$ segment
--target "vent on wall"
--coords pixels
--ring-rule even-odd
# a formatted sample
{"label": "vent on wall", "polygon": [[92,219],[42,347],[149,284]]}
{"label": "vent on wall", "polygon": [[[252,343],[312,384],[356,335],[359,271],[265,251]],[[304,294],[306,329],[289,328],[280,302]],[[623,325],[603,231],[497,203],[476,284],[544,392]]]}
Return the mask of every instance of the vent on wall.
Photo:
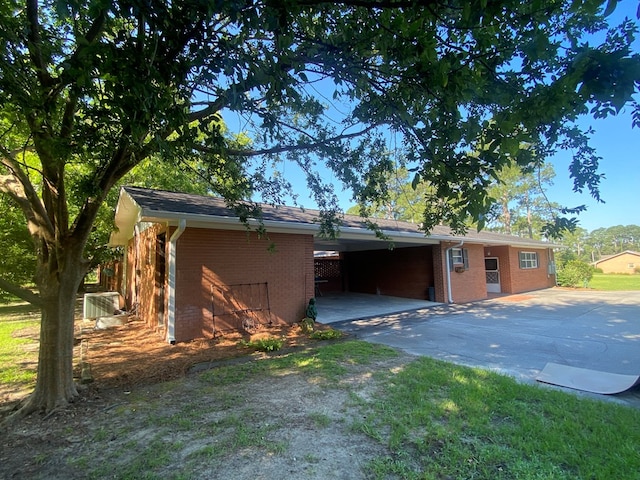
{"label": "vent on wall", "polygon": [[104,292],[100,293],[88,293],[84,295],[83,310],[83,317],[86,319],[91,319],[103,317],[113,316],[120,307],[120,296],[118,292]]}

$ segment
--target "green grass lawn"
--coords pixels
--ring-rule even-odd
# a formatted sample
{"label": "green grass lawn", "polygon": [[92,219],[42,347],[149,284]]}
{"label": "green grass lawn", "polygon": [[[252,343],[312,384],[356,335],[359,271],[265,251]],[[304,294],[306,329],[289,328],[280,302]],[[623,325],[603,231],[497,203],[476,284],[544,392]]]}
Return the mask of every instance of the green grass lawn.
{"label": "green grass lawn", "polygon": [[[150,409],[158,395],[141,396],[127,409],[150,418],[137,420],[157,428],[144,434],[154,436],[156,445],[146,437],[143,446],[132,443],[130,447],[138,459],[146,457],[149,465],[146,478],[162,478],[170,464],[175,478],[190,478],[190,472],[199,470],[201,462],[225,461],[236,457],[238,448],[251,448],[269,457],[294,455],[296,447],[270,439],[286,437],[286,420],[277,426],[266,411],[261,411],[260,420],[271,426],[269,431],[257,429],[255,417],[249,413],[253,401],[250,393],[240,399],[235,393],[265,378],[277,383],[291,374],[307,378],[326,389],[349,389],[349,378],[366,364],[374,386],[366,396],[351,395],[356,411],[339,420],[315,412],[313,419],[318,430],[331,423],[343,424],[355,443],[362,434],[388,453],[362,463],[354,460],[354,467],[362,470],[363,478],[433,480],[456,479],[506,480],[521,479],[638,479],[640,460],[637,449],[640,444],[640,410],[590,399],[539,386],[521,384],[509,377],[426,358],[411,361],[402,368],[388,369],[377,367],[398,352],[390,348],[359,341],[347,341],[264,361],[222,367],[199,374],[201,390],[189,392],[186,411],[178,412],[162,404]],[[100,479],[104,472],[96,466],[107,465],[112,478],[133,478],[130,467],[116,456],[104,458],[78,451],[73,461],[75,470]],[[223,427],[227,428],[223,443],[214,443],[181,463],[185,446]],[[111,431],[111,426],[101,427],[99,439],[118,438],[122,442],[139,434],[139,425],[126,423],[127,428]],[[223,399],[213,422],[209,409],[199,412],[197,405],[206,405],[206,398],[214,394]],[[172,382],[162,391],[171,397],[183,388],[180,382]],[[187,432],[178,444],[171,444],[171,435],[178,427]],[[297,460],[302,470],[305,459]]]}
{"label": "green grass lawn", "polygon": [[589,283],[589,287],[597,290],[618,291],[633,290],[637,291],[640,290],[640,275],[608,274],[595,273],[592,279]]}
{"label": "green grass lawn", "polygon": [[[639,478],[640,410],[612,403],[598,401],[540,386],[521,384],[509,377],[427,358],[408,359],[402,368],[380,368],[384,361],[398,355],[397,350],[361,341],[344,341],[268,360],[216,368],[199,374],[201,389],[186,394],[180,380],[163,385],[173,403],[167,404],[157,393],[137,400],[146,408],[129,408],[138,421],[158,428],[157,446],[144,437],[144,446],[155,463],[150,463],[145,478],[163,478],[161,474],[169,464],[175,469],[173,478],[188,478],[194,463],[181,464],[190,439],[204,438],[223,425],[231,432],[226,436],[255,449],[267,448],[264,431],[247,437],[242,408],[253,405],[251,398],[236,398],[238,389],[265,377],[277,382],[289,375],[298,375],[326,389],[349,389],[350,379],[361,378],[364,364],[372,385],[367,396],[352,396],[357,414],[350,413],[340,420],[353,434],[365,436],[383,447],[387,454],[360,466],[368,478],[437,479],[622,479]],[[2,383],[21,385],[32,380],[20,367],[30,341],[20,337],[20,332],[38,325],[37,311],[15,307],[9,314],[0,307],[0,376]],[[99,448],[85,451],[81,442],[70,461],[79,476],[99,477],[97,469],[107,464],[111,478],[140,478],[128,465],[120,464]],[[118,438],[121,444],[134,445],[139,436],[139,424],[111,426],[111,422],[96,428],[94,442],[105,442],[105,448],[115,443],[108,439]],[[206,399],[214,394],[229,400],[216,406],[213,418],[210,411],[189,410],[192,417],[176,416],[175,405],[206,405]],[[178,420],[184,423],[185,441],[179,445],[168,445]],[[269,455],[294,455],[284,443],[270,446]],[[313,420],[320,426],[334,420],[317,412]],[[236,447],[230,447],[212,455],[236,455]],[[286,423],[271,428],[287,429]]]}
{"label": "green grass lawn", "polygon": [[518,384],[513,379],[485,371],[467,368],[422,357],[389,381],[385,393],[370,405],[372,412],[362,429],[389,444],[391,455],[374,461],[370,467],[376,478],[437,479],[449,478],[514,479],[576,479],[639,478],[640,460],[636,450],[640,444],[640,431],[637,427],[640,416],[640,411],[622,406],[595,401],[542,387]]}
{"label": "green grass lawn", "polygon": [[39,325],[39,311],[30,305],[22,304],[11,304],[7,305],[0,305],[0,383],[4,388],[15,389],[27,388],[35,383],[35,363],[37,359],[37,342],[30,338],[26,338],[26,334],[32,333]]}

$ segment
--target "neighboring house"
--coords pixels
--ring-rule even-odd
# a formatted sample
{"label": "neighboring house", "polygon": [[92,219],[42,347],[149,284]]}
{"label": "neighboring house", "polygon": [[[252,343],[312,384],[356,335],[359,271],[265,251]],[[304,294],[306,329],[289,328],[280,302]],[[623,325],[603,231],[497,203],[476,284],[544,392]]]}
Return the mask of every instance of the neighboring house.
{"label": "neighboring house", "polygon": [[[459,303],[488,298],[489,293],[516,293],[555,286],[555,273],[552,245],[545,242],[489,232],[469,232],[466,236],[454,235],[448,227],[438,226],[427,236],[415,224],[390,220],[375,220],[391,241],[378,239],[359,216],[344,215],[338,239],[324,239],[319,236],[318,212],[290,207],[262,205],[262,221],[267,233],[260,235],[243,224],[220,198],[128,187],[121,189],[115,216],[117,231],[112,234],[111,244],[125,247],[122,282],[118,290],[124,295],[128,307],[133,308],[151,327],[162,329],[167,341],[173,342],[213,336],[220,331],[250,327],[258,323],[292,324],[303,318],[308,300],[320,292],[357,292],[434,300],[438,302]],[[318,250],[337,254],[314,258]],[[258,226],[259,222],[250,218],[247,225]]]}
{"label": "neighboring house", "polygon": [[640,253],[632,251],[626,251],[613,255],[604,256],[599,260],[591,264],[597,268],[601,269],[603,273],[623,273],[632,274],[640,271]]}

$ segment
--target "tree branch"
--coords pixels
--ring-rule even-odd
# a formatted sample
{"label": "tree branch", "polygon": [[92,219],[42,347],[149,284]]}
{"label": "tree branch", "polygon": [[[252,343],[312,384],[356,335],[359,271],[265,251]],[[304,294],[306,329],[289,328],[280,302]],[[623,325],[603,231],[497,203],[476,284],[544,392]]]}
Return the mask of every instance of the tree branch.
{"label": "tree branch", "polygon": [[[258,150],[243,150],[229,149],[224,152],[227,154],[233,156],[249,157],[262,155],[273,154],[313,149],[333,143],[357,137],[365,134],[378,127],[380,124],[373,124],[360,131],[348,134],[339,135],[323,140],[311,143],[298,144],[294,145],[281,145]],[[206,147],[195,146],[194,149],[205,153],[217,153]]]}
{"label": "tree branch", "polygon": [[[95,179],[97,183],[96,190],[100,193],[97,195],[93,195],[86,199],[72,226],[74,236],[78,236],[85,240],[89,235],[99,208],[112,186],[136,165],[129,160],[132,156],[131,151],[121,143],[111,157],[108,164],[96,174]],[[143,157],[137,156],[136,161],[141,161]],[[127,136],[124,132],[121,137]]]}
{"label": "tree branch", "polygon": [[214,101],[208,103],[206,107],[200,110],[190,113],[188,118],[188,122],[200,121],[208,117],[217,113],[226,105],[227,101],[223,94]]}
{"label": "tree branch", "polygon": [[12,283],[0,277],[0,289],[5,291],[39,308],[42,304],[41,297],[30,290],[19,286]]}
{"label": "tree branch", "polygon": [[47,62],[44,58],[40,48],[42,40],[40,36],[40,27],[38,15],[38,0],[28,0],[26,3],[26,7],[27,19],[29,24],[28,41],[28,48],[33,63],[36,68],[38,77],[42,85],[47,87],[51,85],[52,79],[47,70]]}
{"label": "tree branch", "polygon": [[[65,69],[60,77],[59,83],[52,95],[56,96],[64,89],[67,84],[72,84],[77,78],[71,77],[65,81],[65,75],[76,66],[79,58],[84,55],[85,50],[102,34],[106,18],[106,11],[102,10],[95,19],[84,37],[85,42],[78,42],[77,47],[67,62],[70,66]],[[73,126],[74,116],[76,112],[78,97],[72,90],[64,110],[64,115],[62,119],[61,136],[66,139],[71,133]]]}
{"label": "tree branch", "polygon": [[26,218],[29,228],[30,234],[35,238],[43,238],[49,242],[54,241],[54,228],[45,209],[28,176],[21,167],[13,154],[0,145],[0,163],[6,167],[11,173],[10,175],[0,175],[0,191],[4,192],[10,196],[18,204]]}

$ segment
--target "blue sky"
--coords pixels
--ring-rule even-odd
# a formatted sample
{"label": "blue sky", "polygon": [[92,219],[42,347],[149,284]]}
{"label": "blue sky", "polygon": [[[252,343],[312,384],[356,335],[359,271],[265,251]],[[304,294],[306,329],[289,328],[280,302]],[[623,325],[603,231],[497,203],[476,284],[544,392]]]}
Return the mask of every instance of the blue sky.
{"label": "blue sky", "polygon": [[555,184],[548,189],[549,199],[569,207],[585,204],[588,210],[579,215],[581,227],[591,231],[597,228],[618,225],[640,224],[640,130],[636,128],[632,129],[630,112],[629,108],[617,116],[597,121],[586,118],[580,123],[592,126],[596,132],[592,137],[592,143],[601,158],[600,171],[606,176],[601,182],[600,190],[601,196],[605,203],[598,203],[586,192],[579,194],[572,191],[573,185],[569,178],[568,167],[571,160],[569,152],[564,152],[549,160],[554,166],[556,173]]}

